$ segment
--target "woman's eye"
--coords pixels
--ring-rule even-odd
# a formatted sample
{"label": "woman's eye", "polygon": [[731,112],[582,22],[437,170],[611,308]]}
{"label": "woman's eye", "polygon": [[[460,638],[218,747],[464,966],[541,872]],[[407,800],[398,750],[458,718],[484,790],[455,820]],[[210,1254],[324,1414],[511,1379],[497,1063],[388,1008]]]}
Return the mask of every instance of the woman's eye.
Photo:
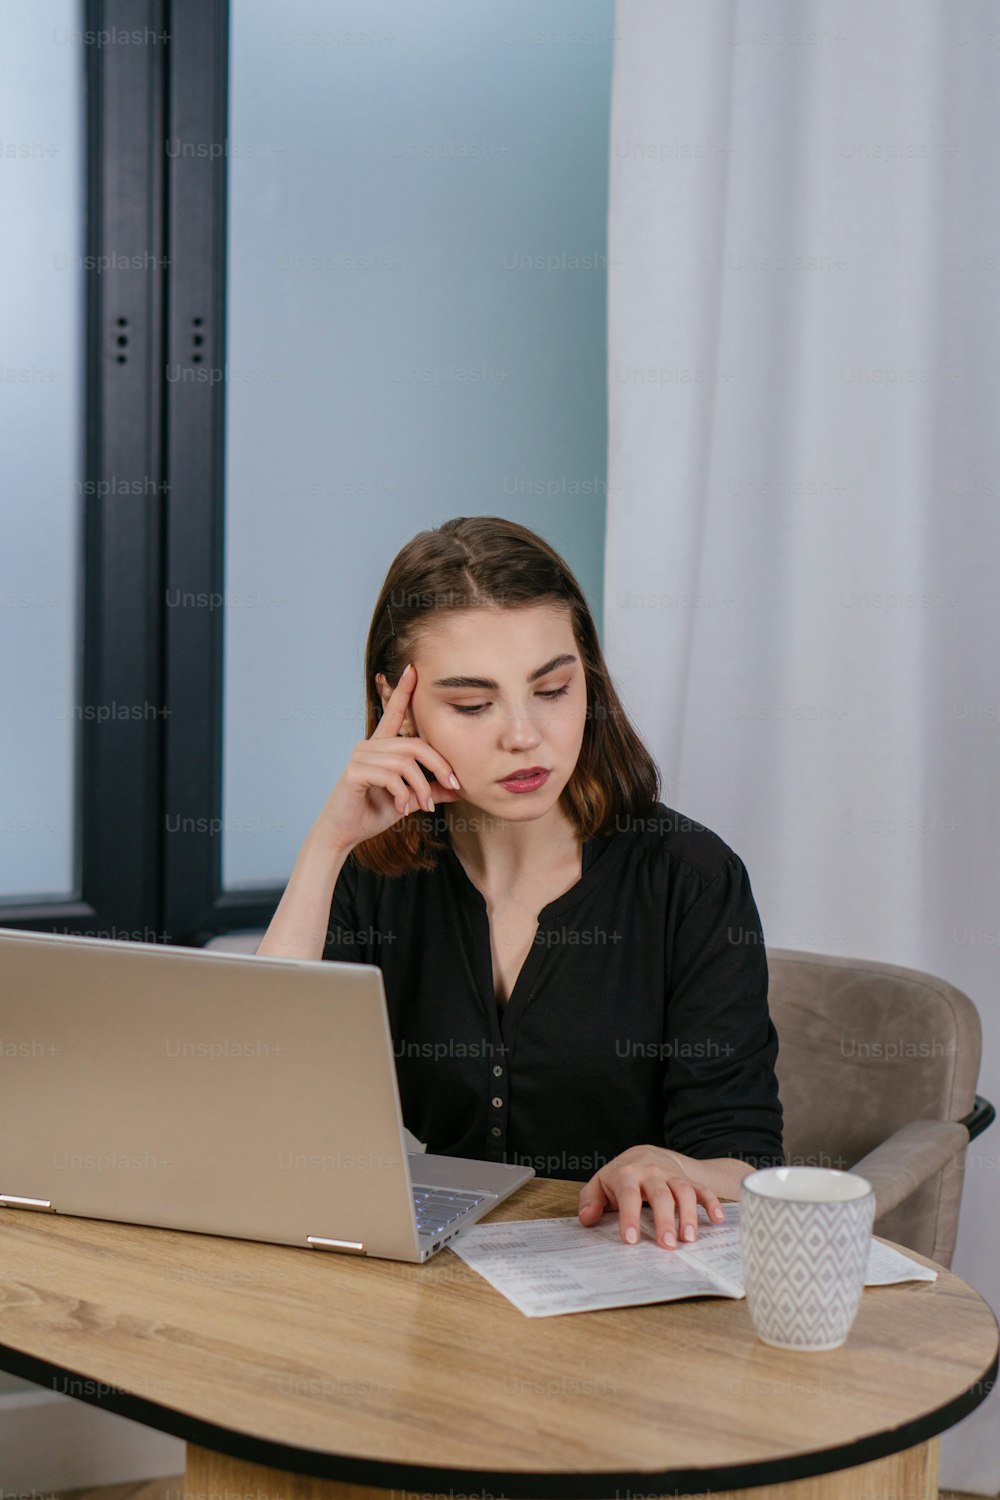
{"label": "woman's eye", "polygon": [[[476,715],[484,708],[489,704],[479,704],[477,705],[451,705],[458,713]],[[560,697],[568,691],[569,683],[558,689],[538,692],[538,696],[548,700],[552,700]]]}

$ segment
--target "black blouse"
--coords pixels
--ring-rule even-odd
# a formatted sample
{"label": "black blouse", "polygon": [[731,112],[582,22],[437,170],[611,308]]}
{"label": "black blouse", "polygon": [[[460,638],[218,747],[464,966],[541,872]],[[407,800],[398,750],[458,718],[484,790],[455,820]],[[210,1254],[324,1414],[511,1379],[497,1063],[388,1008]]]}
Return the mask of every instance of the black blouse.
{"label": "black blouse", "polygon": [[663,1145],[695,1158],[734,1157],[762,1166],[782,1163],[782,1113],[774,1067],[779,1043],[767,1005],[768,974],[762,929],[746,869],[738,856],[712,831],[658,802],[649,816],[617,819],[610,832],[584,842],[581,880],[540,912],[534,941],[505,1007],[495,1002],[487,905],[450,845],[444,812],[433,814],[436,832],[448,841],[435,869],[392,878],[375,874],[347,860],[335,886],[324,959],[375,964],[382,969],[405,1124],[434,1153],[533,1165],[538,1175],[583,1180],[634,1144]]}

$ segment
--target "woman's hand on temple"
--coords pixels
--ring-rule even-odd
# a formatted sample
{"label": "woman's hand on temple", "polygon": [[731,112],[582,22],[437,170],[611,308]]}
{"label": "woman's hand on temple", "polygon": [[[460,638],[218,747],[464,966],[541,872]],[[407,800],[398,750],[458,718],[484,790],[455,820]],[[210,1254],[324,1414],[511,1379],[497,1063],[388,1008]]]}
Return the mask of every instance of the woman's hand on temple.
{"label": "woman's hand on temple", "polygon": [[653,1210],[657,1243],[668,1248],[676,1248],[675,1213],[681,1242],[697,1238],[697,1205],[702,1203],[711,1222],[723,1223],[724,1215],[718,1196],[733,1190],[722,1167],[730,1165],[731,1158],[699,1160],[662,1147],[639,1145],[620,1153],[596,1173],[581,1189],[579,1219],[586,1228],[598,1223],[606,1208],[619,1210],[621,1240],[634,1244],[640,1239],[639,1220],[644,1200]]}
{"label": "woman's hand on temple", "polygon": [[[346,851],[384,831],[418,807],[430,811],[438,805],[463,799],[461,789],[451,784],[454,772],[447,760],[425,740],[401,733],[416,681],[416,668],[408,663],[387,702],[382,716],[371,736],[355,745],[343,774],[329,796],[313,830],[325,845]],[[433,793],[422,767],[432,771],[436,778]]]}

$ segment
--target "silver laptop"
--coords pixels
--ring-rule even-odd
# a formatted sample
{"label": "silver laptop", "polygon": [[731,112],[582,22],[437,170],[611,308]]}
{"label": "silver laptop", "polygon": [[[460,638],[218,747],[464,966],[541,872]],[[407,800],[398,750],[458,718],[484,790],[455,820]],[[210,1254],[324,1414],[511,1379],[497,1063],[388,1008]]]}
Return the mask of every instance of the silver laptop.
{"label": "silver laptop", "polygon": [[381,971],[375,966],[266,957],[0,929],[0,1203],[5,1209],[46,1211],[413,1262],[425,1260],[534,1176],[533,1168],[407,1151]]}

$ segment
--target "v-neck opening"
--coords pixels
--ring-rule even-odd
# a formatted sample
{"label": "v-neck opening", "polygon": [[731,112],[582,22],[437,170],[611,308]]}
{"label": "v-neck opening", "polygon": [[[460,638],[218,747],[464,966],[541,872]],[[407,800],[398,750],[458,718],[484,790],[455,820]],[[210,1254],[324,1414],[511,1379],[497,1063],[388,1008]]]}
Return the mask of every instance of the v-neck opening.
{"label": "v-neck opening", "polygon": [[[608,836],[600,835],[585,840],[582,848],[581,875],[567,891],[542,907],[537,915],[537,921],[540,928],[544,918],[561,915],[579,902],[598,881],[602,880],[626,848],[629,841],[619,831]],[[435,833],[443,839],[445,848],[442,857],[447,860],[458,878],[459,890],[488,917],[487,903],[483,894],[470,878],[452,845],[444,817],[435,815]]]}
{"label": "v-neck opening", "polygon": [[441,857],[451,873],[451,879],[460,898],[473,909],[481,926],[482,944],[474,958],[481,1003],[486,1002],[490,1029],[504,1054],[513,1050],[520,1019],[530,999],[542,965],[550,949],[548,945],[538,942],[537,933],[548,929],[585,898],[592,889],[609,877],[626,853],[631,841],[620,832],[583,841],[581,875],[570,889],[544,906],[537,915],[536,931],[507,1000],[501,1008],[496,999],[489,913],[485,897],[469,876],[452,846],[444,814],[435,814],[434,832],[443,839],[444,849]]}

